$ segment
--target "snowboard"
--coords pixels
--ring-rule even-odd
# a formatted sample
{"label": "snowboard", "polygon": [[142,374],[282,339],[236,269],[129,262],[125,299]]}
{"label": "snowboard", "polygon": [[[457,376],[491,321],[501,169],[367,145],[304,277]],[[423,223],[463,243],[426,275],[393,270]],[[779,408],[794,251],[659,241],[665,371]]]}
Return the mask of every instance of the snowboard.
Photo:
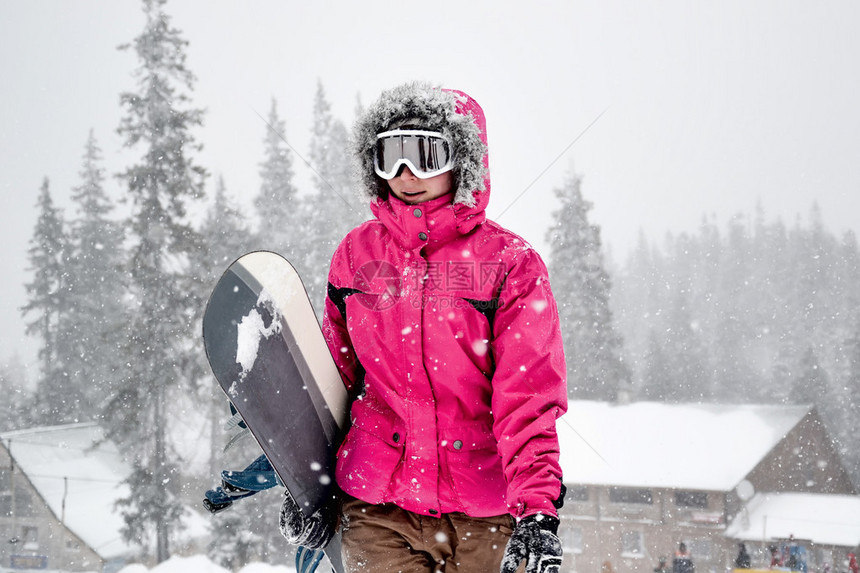
{"label": "snowboard", "polygon": [[[278,477],[308,517],[332,498],[334,479],[334,456],[342,436],[348,416],[348,399],[346,391],[324,339],[306,291],[296,270],[286,259],[273,252],[255,251],[239,258],[225,271],[212,292],[203,316],[203,338],[209,364],[219,384],[262,449]],[[325,551],[334,571],[343,572],[340,554],[340,540],[337,535]]]}

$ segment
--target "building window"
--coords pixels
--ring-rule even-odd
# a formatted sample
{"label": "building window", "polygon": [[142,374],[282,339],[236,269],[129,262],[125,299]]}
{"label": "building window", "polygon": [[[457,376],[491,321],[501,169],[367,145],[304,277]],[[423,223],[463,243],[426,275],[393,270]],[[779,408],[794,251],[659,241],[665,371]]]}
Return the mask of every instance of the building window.
{"label": "building window", "polygon": [[644,557],[644,542],[642,532],[638,531],[627,531],[622,533],[621,540],[623,557]]}
{"label": "building window", "polygon": [[26,550],[35,550],[39,548],[38,535],[38,528],[34,526],[22,526],[22,534],[23,548]]}
{"label": "building window", "polygon": [[10,492],[0,493],[0,517],[5,517],[7,518],[12,516],[12,496]]}
{"label": "building window", "polygon": [[573,486],[569,486],[567,490],[566,500],[573,502],[585,502],[589,500],[589,492],[587,486],[578,485]]}
{"label": "building window", "polygon": [[32,496],[25,489],[16,487],[15,494],[15,512],[17,517],[32,517],[36,514]]}
{"label": "building window", "polygon": [[708,561],[712,559],[713,545],[710,539],[706,538],[697,538],[689,541],[687,545],[694,561],[698,558],[699,559]]}
{"label": "building window", "polygon": [[675,502],[676,506],[681,507],[704,508],[708,508],[708,496],[706,492],[686,491],[675,491]]}
{"label": "building window", "polygon": [[629,504],[644,504],[651,505],[653,501],[651,489],[624,488],[620,487],[611,487],[609,493],[610,501],[614,503]]}
{"label": "building window", "polygon": [[14,495],[14,504],[13,502],[12,493],[8,490],[4,492],[0,493],[0,517],[29,517],[35,514],[31,496],[27,492],[20,488],[16,488]]}
{"label": "building window", "polygon": [[559,530],[559,538],[564,552],[567,553],[581,554],[583,551],[583,533],[581,528],[566,524],[563,520]]}

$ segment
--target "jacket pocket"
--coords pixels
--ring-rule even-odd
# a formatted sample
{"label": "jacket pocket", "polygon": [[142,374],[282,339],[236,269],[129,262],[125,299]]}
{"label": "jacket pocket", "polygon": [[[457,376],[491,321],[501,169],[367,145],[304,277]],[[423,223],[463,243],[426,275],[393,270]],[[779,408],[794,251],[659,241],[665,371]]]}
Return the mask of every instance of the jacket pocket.
{"label": "jacket pocket", "polygon": [[496,442],[491,430],[483,425],[473,425],[440,430],[442,439],[441,444],[446,463],[442,471],[448,475],[449,482],[465,513],[478,517],[482,517],[507,513],[506,486]]}
{"label": "jacket pocket", "polygon": [[397,468],[403,463],[405,448],[405,432],[397,423],[386,419],[366,408],[356,407],[362,402],[354,402],[353,407],[354,417],[353,424],[338,452],[335,475],[338,485],[346,492],[363,501],[374,504],[384,501],[391,484],[392,476],[398,474]]}

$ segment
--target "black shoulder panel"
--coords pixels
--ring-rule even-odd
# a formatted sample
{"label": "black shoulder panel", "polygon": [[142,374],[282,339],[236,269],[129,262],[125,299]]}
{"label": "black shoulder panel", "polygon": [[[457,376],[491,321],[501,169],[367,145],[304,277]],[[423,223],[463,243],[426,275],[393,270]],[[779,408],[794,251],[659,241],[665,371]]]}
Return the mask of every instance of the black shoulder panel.
{"label": "black shoulder panel", "polygon": [[500,302],[498,298],[494,298],[489,300],[481,300],[464,298],[464,300],[479,312],[483,314],[487,319],[492,331],[496,312],[500,306]]}
{"label": "black shoulder panel", "polygon": [[327,291],[327,296],[335,305],[338,309],[343,320],[346,321],[346,298],[353,294],[361,292],[357,289],[345,287],[338,288],[328,282]]}

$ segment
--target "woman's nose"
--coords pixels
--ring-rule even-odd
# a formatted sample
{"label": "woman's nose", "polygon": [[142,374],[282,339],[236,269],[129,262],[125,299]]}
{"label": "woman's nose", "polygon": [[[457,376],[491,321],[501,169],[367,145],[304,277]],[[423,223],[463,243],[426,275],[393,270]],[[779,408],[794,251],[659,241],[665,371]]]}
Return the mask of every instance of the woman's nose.
{"label": "woman's nose", "polygon": [[409,179],[416,179],[415,175],[411,171],[405,164],[401,166],[400,174],[399,172],[398,177]]}

